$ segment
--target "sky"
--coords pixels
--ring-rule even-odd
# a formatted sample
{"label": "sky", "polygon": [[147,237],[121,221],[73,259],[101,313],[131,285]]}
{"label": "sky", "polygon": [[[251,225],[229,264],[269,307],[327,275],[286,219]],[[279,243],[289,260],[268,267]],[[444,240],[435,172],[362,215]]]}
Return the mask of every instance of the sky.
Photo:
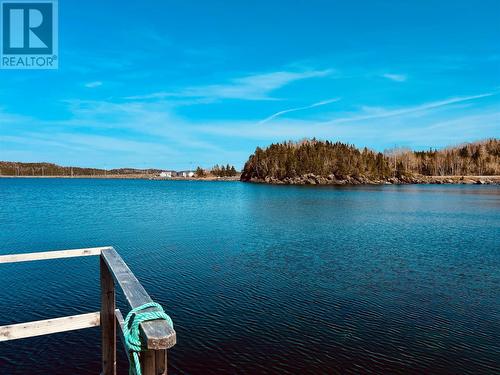
{"label": "sky", "polygon": [[59,70],[0,70],[0,160],[31,162],[45,161],[66,165],[106,168],[125,167],[175,169],[191,169],[229,163],[240,169],[257,146],[264,147],[274,142],[312,137],[344,142],[380,151],[397,146],[418,149],[438,148],[491,137],[500,137],[500,1],[359,0],[221,1],[216,0],[140,1],[81,1],[59,0]]}

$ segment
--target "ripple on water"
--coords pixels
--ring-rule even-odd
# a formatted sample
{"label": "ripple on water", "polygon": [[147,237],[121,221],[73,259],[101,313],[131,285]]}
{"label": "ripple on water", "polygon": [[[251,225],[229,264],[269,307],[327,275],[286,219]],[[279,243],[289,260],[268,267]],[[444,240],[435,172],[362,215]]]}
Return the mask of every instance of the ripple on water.
{"label": "ripple on water", "polygon": [[[179,341],[169,357],[173,373],[205,374],[390,373],[441,373],[482,374],[500,373],[500,300],[498,296],[500,257],[498,239],[500,235],[500,191],[497,187],[451,186],[323,188],[283,187],[244,184],[148,181],[34,180],[0,179],[0,254],[17,249],[22,252],[104,245],[114,245],[154,299],[165,306],[174,321]],[[0,266],[0,325],[99,310],[98,261],[94,258],[83,258]],[[99,372],[99,329],[92,329],[5,343],[0,346],[0,373],[79,374]],[[118,351],[122,371],[126,361]],[[121,295],[118,306],[126,311]]]}

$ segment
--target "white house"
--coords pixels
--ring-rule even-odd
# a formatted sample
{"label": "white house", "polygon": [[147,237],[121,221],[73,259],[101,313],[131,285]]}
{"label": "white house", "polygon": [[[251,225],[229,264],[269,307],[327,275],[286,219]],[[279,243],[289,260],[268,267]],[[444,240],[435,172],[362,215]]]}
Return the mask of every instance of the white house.
{"label": "white house", "polygon": [[180,177],[188,178],[188,177],[190,178],[195,176],[195,172],[191,171],[181,171],[177,173],[179,174],[178,175],[182,176]]}
{"label": "white house", "polygon": [[172,171],[163,171],[160,173],[160,177],[163,178],[171,178],[172,176]]}

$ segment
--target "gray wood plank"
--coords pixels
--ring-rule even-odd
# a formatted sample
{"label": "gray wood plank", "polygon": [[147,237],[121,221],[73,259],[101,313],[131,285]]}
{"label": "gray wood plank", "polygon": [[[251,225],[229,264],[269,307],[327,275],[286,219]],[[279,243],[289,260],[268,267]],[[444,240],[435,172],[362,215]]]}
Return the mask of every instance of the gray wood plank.
{"label": "gray wood plank", "polygon": [[115,292],[114,281],[111,273],[102,256],[100,258],[100,273],[101,295],[101,310],[100,314],[101,326],[102,360],[102,375],[116,375],[116,330],[115,307]]}
{"label": "gray wood plank", "polygon": [[99,326],[100,322],[100,312],[93,312],[84,314],[50,319],[16,324],[5,326],[0,326],[0,341],[7,341],[56,333],[82,329]]}
{"label": "gray wood plank", "polygon": [[117,327],[117,331],[121,341],[122,342],[124,351],[129,362],[131,361],[130,356],[130,354],[127,349],[126,343],[123,332],[124,332],[124,319],[122,314],[120,310],[116,308],[115,312]]}
{"label": "gray wood plank", "polygon": [[44,252],[29,253],[0,255],[0,264],[5,263],[13,263],[31,261],[44,260],[66,258],[76,257],[91,256],[100,255],[103,249],[111,249],[111,247],[97,247],[95,248],[74,249],[68,250],[60,250]]}

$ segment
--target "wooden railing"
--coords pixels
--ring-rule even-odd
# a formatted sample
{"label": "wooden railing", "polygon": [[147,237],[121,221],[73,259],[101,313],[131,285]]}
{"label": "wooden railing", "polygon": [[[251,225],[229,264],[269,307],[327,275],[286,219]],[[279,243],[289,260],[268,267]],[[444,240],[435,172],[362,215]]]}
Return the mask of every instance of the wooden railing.
{"label": "wooden railing", "polygon": [[[134,308],[153,301],[114,248],[110,247],[91,248],[32,253],[4,255],[0,256],[0,263],[11,263],[88,256],[100,256],[101,310],[97,312],[4,326],[0,326],[0,341],[5,341],[69,331],[99,326],[101,327],[102,354],[102,375],[116,375],[116,346],[117,328],[124,346],[123,333],[124,320],[121,311],[116,306],[115,283],[120,286],[130,307]],[[156,320],[140,323],[141,340],[148,349],[140,353],[141,368],[144,375],[152,375],[167,374],[167,350],[176,344],[176,332],[163,320]],[[130,359],[128,352],[126,357]]]}

